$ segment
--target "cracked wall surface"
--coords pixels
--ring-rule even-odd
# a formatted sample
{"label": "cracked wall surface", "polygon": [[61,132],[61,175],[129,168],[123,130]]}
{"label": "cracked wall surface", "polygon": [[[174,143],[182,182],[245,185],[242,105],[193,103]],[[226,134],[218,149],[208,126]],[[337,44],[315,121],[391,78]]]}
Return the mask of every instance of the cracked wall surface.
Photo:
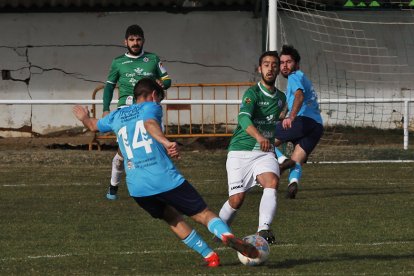
{"label": "cracked wall surface", "polygon": [[[0,70],[5,73],[6,78],[0,79],[0,93],[2,99],[91,99],[92,91],[99,85],[104,83],[113,58],[124,53],[123,38],[126,27],[132,24],[138,24],[143,27],[146,39],[145,50],[159,54],[174,83],[209,83],[254,81],[257,77],[255,69],[261,49],[261,21],[252,17],[250,12],[195,12],[187,14],[171,14],[163,12],[132,12],[128,13],[61,13],[3,14],[0,18],[1,29],[0,54]],[[49,133],[80,126],[71,114],[71,105],[0,105],[0,136],[26,136]]]}
{"label": "cracked wall surface", "polygon": [[[254,18],[250,12],[193,12],[186,14],[174,14],[163,12],[99,13],[58,13],[2,14],[0,18],[1,29],[0,54],[0,69],[4,78],[0,80],[0,99],[90,99],[95,88],[105,82],[112,59],[124,53],[123,38],[126,27],[136,23],[143,27],[146,39],[145,50],[158,54],[163,62],[174,83],[207,83],[244,82],[257,80],[256,68],[261,50],[261,18]],[[281,13],[279,18],[283,29],[283,40],[296,46],[302,54],[301,68],[311,78],[320,98],[343,98],[368,97],[385,98],[414,97],[414,52],[412,14],[399,12],[386,12],[381,15],[381,19],[385,24],[350,24],[342,26],[342,21],[327,21],[323,25],[313,24],[311,19],[301,20],[289,13]],[[65,105],[48,106],[32,105],[0,105],[0,136],[26,136],[50,133],[80,126],[71,113],[71,106]],[[403,109],[402,104],[396,103],[384,108],[373,105],[327,105],[323,114],[325,122],[336,124],[374,125],[381,128],[400,127]],[[344,12],[337,15],[350,22],[377,21],[378,14],[365,12]],[[327,36],[328,26],[340,31],[337,36],[334,32]],[[279,87],[285,87],[284,78],[280,78]],[[414,117],[412,110],[410,116],[410,127]],[[408,24],[390,24],[396,21]],[[98,107],[98,116],[102,113]]]}

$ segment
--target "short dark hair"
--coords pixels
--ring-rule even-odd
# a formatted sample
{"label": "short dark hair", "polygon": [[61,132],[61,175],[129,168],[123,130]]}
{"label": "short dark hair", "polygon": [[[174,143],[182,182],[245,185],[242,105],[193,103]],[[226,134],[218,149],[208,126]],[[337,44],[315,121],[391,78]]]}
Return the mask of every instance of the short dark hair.
{"label": "short dark hair", "polygon": [[139,80],[134,87],[134,98],[136,99],[142,96],[146,97],[150,94],[155,90],[156,90],[157,94],[160,99],[160,101],[164,98],[165,94],[164,90],[163,89],[155,80],[151,78],[146,77]]}
{"label": "short dark hair", "polygon": [[268,56],[272,56],[277,58],[277,60],[279,60],[279,56],[277,51],[267,51],[263,53],[262,53],[259,59],[259,67],[262,63],[262,61],[264,57]]}
{"label": "short dark hair", "polygon": [[144,32],[142,28],[138,25],[135,24],[130,26],[126,29],[125,35],[125,39],[128,39],[129,36],[134,35],[139,36],[143,38],[144,38]]}
{"label": "short dark hair", "polygon": [[301,58],[299,52],[291,45],[283,45],[282,48],[280,55],[280,56],[285,55],[290,55],[295,62],[298,63],[299,63]]}

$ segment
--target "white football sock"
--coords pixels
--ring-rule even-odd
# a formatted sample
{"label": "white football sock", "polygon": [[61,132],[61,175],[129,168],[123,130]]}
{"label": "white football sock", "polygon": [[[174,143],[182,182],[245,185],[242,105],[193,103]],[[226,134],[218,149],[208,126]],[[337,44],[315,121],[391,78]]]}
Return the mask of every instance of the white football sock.
{"label": "white football sock", "polygon": [[121,178],[124,168],[123,160],[125,160],[117,152],[112,161],[111,181],[111,185],[114,186],[119,186],[117,185],[121,182]]}
{"label": "white football sock", "polygon": [[277,205],[277,193],[276,189],[270,188],[264,188],[259,208],[259,222],[258,231],[265,230],[269,230],[275,214],[276,213]]}
{"label": "white football sock", "polygon": [[279,164],[284,164],[282,163],[288,159],[277,147],[276,148],[275,146],[274,150]]}
{"label": "white football sock", "polygon": [[237,213],[237,209],[232,208],[230,205],[228,199],[223,205],[219,213],[219,215],[220,219],[226,223],[229,227]]}

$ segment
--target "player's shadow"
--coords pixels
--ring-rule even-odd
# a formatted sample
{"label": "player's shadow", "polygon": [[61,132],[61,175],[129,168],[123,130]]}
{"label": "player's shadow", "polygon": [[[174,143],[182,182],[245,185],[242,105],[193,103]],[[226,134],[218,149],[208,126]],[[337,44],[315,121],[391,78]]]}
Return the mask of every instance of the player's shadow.
{"label": "player's shadow", "polygon": [[323,258],[301,259],[288,259],[282,262],[274,263],[267,263],[263,264],[270,269],[274,269],[293,268],[298,266],[310,264],[314,263],[318,263],[325,262],[323,263],[332,262],[344,261],[363,260],[370,260],[385,261],[402,260],[406,259],[411,261],[414,257],[414,254],[396,255],[360,255],[340,254],[336,254],[331,256],[331,258]]}

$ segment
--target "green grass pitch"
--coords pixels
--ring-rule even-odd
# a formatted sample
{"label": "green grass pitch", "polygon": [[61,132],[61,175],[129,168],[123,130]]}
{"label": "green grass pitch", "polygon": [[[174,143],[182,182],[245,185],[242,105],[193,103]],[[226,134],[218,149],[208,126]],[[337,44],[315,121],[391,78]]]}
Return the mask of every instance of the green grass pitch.
{"label": "green grass pitch", "polygon": [[[191,223],[220,255],[222,263],[221,267],[211,269],[202,266],[202,260],[197,254],[187,249],[170,231],[165,223],[152,219],[128,197],[125,185],[120,186],[120,199],[112,202],[105,199],[113,151],[93,152],[70,150],[30,150],[23,152],[2,150],[0,158],[0,275],[176,275],[205,275],[209,274],[232,275],[414,275],[414,163],[358,164],[305,164],[302,187],[295,200],[284,199],[287,175],[283,175],[278,195],[278,210],[272,226],[277,238],[277,244],[272,246],[269,260],[260,267],[246,267],[240,264],[235,252],[211,240],[212,235],[201,226]],[[227,197],[226,173],[225,169],[226,151],[183,151],[181,160],[175,162],[187,179],[198,189],[212,209],[217,213]],[[233,225],[233,231],[240,237],[256,232],[261,191],[258,187],[249,194]]]}

